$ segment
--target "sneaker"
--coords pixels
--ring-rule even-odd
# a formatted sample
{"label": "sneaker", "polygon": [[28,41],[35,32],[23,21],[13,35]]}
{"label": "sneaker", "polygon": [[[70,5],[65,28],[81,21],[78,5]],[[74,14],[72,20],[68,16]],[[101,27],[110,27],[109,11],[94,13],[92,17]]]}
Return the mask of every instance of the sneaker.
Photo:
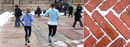
{"label": "sneaker", "polygon": [[27,41],[25,41],[25,45],[27,45]]}
{"label": "sneaker", "polygon": [[51,45],[53,44],[49,43],[50,46],[53,46]]}
{"label": "sneaker", "polygon": [[49,35],[48,40],[49,38],[49,43],[51,43],[51,37]]}
{"label": "sneaker", "polygon": [[74,26],[71,27],[76,28]]}
{"label": "sneaker", "polygon": [[30,42],[29,37],[28,36],[27,41],[29,44]]}

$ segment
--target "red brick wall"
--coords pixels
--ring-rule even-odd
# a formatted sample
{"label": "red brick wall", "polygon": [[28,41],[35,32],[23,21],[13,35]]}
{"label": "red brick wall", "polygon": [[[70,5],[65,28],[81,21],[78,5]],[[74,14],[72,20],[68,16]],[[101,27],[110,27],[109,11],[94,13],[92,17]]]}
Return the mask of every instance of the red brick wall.
{"label": "red brick wall", "polygon": [[85,1],[84,4],[85,8],[84,6],[84,26],[85,24],[84,29],[84,39],[85,39],[84,43],[84,47],[130,47],[130,13],[129,15],[130,11],[130,0],[83,0]]}

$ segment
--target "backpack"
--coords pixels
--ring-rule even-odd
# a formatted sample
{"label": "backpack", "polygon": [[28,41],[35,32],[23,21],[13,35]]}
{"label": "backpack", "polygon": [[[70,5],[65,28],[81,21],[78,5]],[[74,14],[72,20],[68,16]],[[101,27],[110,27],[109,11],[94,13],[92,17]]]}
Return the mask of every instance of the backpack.
{"label": "backpack", "polygon": [[20,16],[22,16],[22,10],[19,9],[18,11]]}

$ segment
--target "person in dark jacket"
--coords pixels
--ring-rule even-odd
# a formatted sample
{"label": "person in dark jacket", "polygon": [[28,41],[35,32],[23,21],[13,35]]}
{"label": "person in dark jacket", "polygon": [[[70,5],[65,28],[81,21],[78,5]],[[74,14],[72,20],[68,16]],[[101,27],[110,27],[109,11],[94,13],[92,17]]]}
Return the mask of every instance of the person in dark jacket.
{"label": "person in dark jacket", "polygon": [[64,4],[63,6],[64,16],[66,16],[66,12],[67,8]]}
{"label": "person in dark jacket", "polygon": [[72,18],[73,17],[72,12],[73,14],[73,9],[72,4],[69,8],[69,13],[68,17],[70,17],[70,14]]}
{"label": "person in dark jacket", "polygon": [[40,17],[41,11],[40,7],[38,5],[37,11],[38,17]]}
{"label": "person in dark jacket", "polygon": [[20,19],[20,17],[22,14],[22,12],[18,6],[19,5],[15,5],[15,18],[16,16],[15,23],[15,27],[20,26],[20,22],[23,26],[24,25]]}
{"label": "person in dark jacket", "polygon": [[81,7],[80,8],[79,10],[81,14],[83,8],[82,7],[79,3],[77,7]]}
{"label": "person in dark jacket", "polygon": [[81,7],[77,7],[77,9],[75,13],[75,20],[72,27],[74,27],[74,29],[77,22],[78,20],[79,22],[81,27],[83,27],[83,25],[81,19],[82,17],[80,11],[81,11]]}

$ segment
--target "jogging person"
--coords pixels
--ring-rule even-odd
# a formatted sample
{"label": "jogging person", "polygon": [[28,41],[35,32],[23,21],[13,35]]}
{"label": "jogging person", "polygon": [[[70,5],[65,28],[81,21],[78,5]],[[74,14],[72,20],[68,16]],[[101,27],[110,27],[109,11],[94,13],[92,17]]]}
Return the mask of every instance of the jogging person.
{"label": "jogging person", "polygon": [[49,29],[49,33],[48,37],[49,41],[49,45],[51,45],[51,38],[55,36],[57,28],[57,21],[60,17],[59,11],[56,9],[55,8],[55,4],[51,4],[51,9],[47,10],[44,16],[45,17],[49,17],[48,25]]}
{"label": "jogging person", "polygon": [[31,29],[32,23],[31,23],[33,20],[33,16],[30,12],[30,8],[27,8],[26,10],[26,14],[23,15],[22,20],[23,22],[24,20],[24,24],[25,36],[25,45],[27,45],[27,43],[30,43],[29,38],[31,35]]}

